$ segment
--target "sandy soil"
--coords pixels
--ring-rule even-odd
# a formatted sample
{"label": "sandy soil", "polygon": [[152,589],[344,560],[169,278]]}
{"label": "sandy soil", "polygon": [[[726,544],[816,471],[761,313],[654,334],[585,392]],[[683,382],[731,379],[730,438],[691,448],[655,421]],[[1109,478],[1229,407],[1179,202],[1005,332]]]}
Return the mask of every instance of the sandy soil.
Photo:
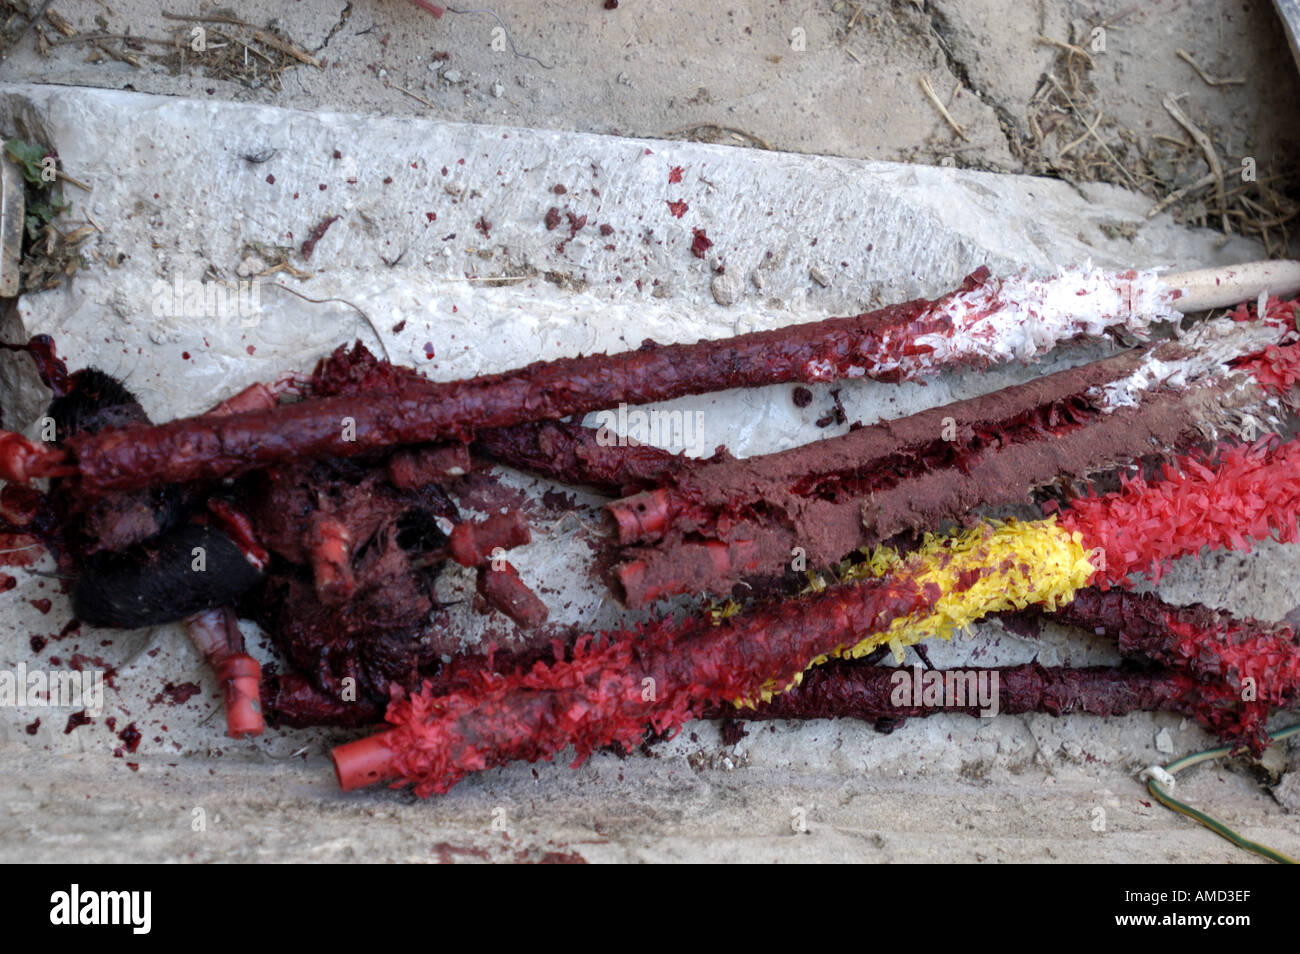
{"label": "sandy soil", "polygon": [[[1095,107],[1103,113],[1101,126],[1131,129],[1146,149],[1155,137],[1184,135],[1160,104],[1165,94],[1186,95],[1181,106],[1217,137],[1227,155],[1254,155],[1261,169],[1276,172],[1297,143],[1293,109],[1300,89],[1284,34],[1268,0],[1226,5],[1209,0],[1169,0],[1139,5],[1110,0],[1089,4],[1007,0],[859,3],[761,0],[721,7],[695,3],[626,4],[607,12],[599,2],[509,2],[491,7],[499,15],[449,13],[439,20],[400,0],[325,1],[317,4],[261,3],[247,19],[275,23],[322,67],[294,66],[275,83],[264,77],[240,82],[203,67],[143,59],[140,68],[96,54],[86,43],[66,43],[41,56],[29,35],[0,66],[0,80],[34,80],[323,108],[652,137],[700,136],[797,152],[960,165],[1004,171],[1035,171],[1023,145],[1031,138],[1030,105],[1048,71],[1065,78],[1060,48],[1044,41],[1078,39],[1091,52]],[[164,0],[61,0],[56,9],[80,31],[188,40],[192,25],[163,19]],[[923,75],[968,137],[963,141],[939,116],[918,85]],[[1211,87],[1177,53],[1188,53],[1211,79],[1235,81]]]}

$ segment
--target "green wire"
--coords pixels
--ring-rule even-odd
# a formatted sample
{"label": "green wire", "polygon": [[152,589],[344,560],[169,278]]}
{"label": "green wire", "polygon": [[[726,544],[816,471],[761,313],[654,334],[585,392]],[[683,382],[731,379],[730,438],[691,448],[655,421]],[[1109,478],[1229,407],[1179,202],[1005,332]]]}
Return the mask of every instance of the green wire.
{"label": "green wire", "polygon": [[[1198,822],[1237,846],[1282,864],[1297,864],[1296,860],[1285,854],[1245,838],[1212,817],[1176,799],[1162,788],[1156,778],[1152,777],[1148,779],[1148,789],[1155,798],[1167,807]],[[1209,750],[1187,756],[1165,766],[1165,771],[1172,775],[1199,763],[1219,759],[1232,753],[1235,748],[1228,746]],[[1300,722],[1268,735],[1270,744],[1300,733]]]}

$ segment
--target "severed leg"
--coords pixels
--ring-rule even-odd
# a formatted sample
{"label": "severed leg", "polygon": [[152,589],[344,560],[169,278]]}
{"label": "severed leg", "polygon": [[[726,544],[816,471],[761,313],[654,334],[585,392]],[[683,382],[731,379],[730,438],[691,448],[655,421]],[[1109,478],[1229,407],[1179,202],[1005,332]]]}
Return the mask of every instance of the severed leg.
{"label": "severed leg", "polygon": [[198,613],[187,618],[185,624],[191,640],[215,672],[224,693],[228,736],[235,738],[260,735],[264,728],[260,691],[261,668],[259,663],[245,652],[244,641],[233,612],[228,606]]}

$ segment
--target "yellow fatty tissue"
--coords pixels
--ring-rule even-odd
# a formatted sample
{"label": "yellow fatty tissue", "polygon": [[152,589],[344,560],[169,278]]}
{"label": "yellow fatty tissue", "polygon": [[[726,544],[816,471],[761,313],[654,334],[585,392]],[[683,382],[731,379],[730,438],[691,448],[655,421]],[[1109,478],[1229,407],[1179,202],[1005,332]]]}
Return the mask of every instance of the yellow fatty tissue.
{"label": "yellow fatty tissue", "polygon": [[[989,614],[1042,604],[1050,610],[1070,602],[1078,589],[1086,585],[1095,571],[1079,535],[1059,528],[1054,517],[1034,522],[988,522],[954,535],[928,535],[920,548],[904,556],[884,545],[870,552],[864,561],[846,568],[840,576],[846,582],[888,575],[914,581],[922,587],[934,583],[942,593],[930,613],[899,618],[887,629],[813,659],[808,668],[824,663],[830,658],[861,658],[886,643],[901,662],[904,647],[931,637],[947,638]],[[783,689],[773,684],[759,694],[763,701],[802,682],[802,673]]]}

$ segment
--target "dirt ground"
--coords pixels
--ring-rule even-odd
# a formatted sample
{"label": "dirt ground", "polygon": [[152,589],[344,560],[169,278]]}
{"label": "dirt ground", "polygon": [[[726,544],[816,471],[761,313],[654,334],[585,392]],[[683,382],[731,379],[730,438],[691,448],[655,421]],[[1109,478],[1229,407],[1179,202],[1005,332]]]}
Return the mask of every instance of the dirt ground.
{"label": "dirt ground", "polygon": [[[0,81],[100,87],[212,100],[715,143],[770,150],[1036,174],[1123,186],[1171,209],[1179,221],[1249,236],[1271,255],[1297,254],[1290,233],[1297,206],[1300,82],[1283,33],[1269,2],[1031,3],[1001,0],[859,4],[847,0],[702,3],[496,2],[488,13],[432,15],[402,0],[183,6],[161,0],[54,0],[53,18],[22,34],[22,2],[0,2],[0,28],[10,39]],[[1133,776],[1142,765],[1170,757],[1158,731],[1188,752],[1206,738],[1174,716],[1088,721],[1023,718],[997,729],[942,715],[885,738],[809,728],[787,734],[759,730],[737,747],[723,746],[712,725],[684,735],[651,758],[598,758],[576,774],[560,763],[468,781],[447,798],[426,803],[383,791],[351,799],[335,792],[323,753],[330,737],[275,736],[256,749],[214,745],[201,766],[187,753],[154,753],[138,774],[116,764],[112,797],[103,797],[97,750],[13,757],[0,782],[0,858],[17,861],[35,851],[48,860],[491,860],[1250,861],[1223,841],[1153,803]],[[1205,575],[1181,565],[1161,592],[1277,619],[1293,610],[1297,548],[1272,547],[1267,565],[1234,556],[1215,558]],[[1285,814],[1255,771],[1237,764],[1204,770],[1184,794],[1212,802],[1229,823],[1293,853],[1300,844],[1300,815]],[[1204,182],[1212,167],[1203,148],[1165,103],[1209,136],[1224,182]],[[194,26],[204,27],[207,51],[192,50]],[[12,754],[25,738],[2,724]],[[1108,825],[1092,826],[1100,807]]]}
{"label": "dirt ground", "polygon": [[[1211,139],[1228,174],[1251,158],[1256,181],[1219,205],[1204,185],[1177,206],[1190,221],[1223,219],[1282,251],[1294,206],[1297,81],[1295,63],[1269,0],[1224,4],[1212,0],[1076,3],[1008,0],[866,3],[838,0],[717,4],[626,2],[609,11],[597,0],[499,3],[488,13],[446,13],[440,20],[402,0],[236,5],[234,19],[278,30],[312,66],[224,22],[232,11],[209,2],[186,12],[219,18],[205,23],[165,18],[173,5],[163,0],[60,0],[54,6],[63,32],[45,23],[17,44],[0,67],[0,80],[34,80],[330,109],[661,138],[693,138],[786,151],[1060,175],[1073,181],[1101,179],[1161,197],[1193,184],[1209,171],[1203,152],[1163,105],[1166,97]],[[207,52],[190,51],[199,25],[213,32]],[[923,80],[952,119],[948,123],[922,88]]]}

